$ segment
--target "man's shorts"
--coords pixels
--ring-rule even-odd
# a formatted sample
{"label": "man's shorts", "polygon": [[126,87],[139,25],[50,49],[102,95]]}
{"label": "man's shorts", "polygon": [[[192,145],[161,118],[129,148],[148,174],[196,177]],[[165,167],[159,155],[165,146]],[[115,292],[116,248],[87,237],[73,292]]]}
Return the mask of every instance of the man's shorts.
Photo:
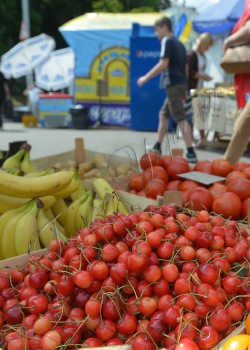
{"label": "man's shorts", "polygon": [[168,118],[171,116],[176,124],[177,124],[182,121],[186,120],[186,115],[183,104],[183,101],[186,96],[187,90],[187,86],[182,84],[167,88],[167,97],[164,102],[161,108],[160,113],[161,114]]}

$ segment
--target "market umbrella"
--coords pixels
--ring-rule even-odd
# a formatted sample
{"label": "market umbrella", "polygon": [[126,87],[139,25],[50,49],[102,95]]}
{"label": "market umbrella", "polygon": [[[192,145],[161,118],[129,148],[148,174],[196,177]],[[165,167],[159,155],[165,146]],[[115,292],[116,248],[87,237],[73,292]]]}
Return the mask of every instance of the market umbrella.
{"label": "market umbrella", "polygon": [[48,57],[50,53],[56,47],[55,41],[53,38],[45,34],[41,34],[41,35],[25,40],[21,42],[16,45],[9,51],[2,56],[0,69],[6,78],[18,78],[32,73],[33,69],[45,61]]}
{"label": "market umbrella", "polygon": [[245,0],[221,0],[221,1],[211,6],[195,18],[193,22],[193,29],[201,33],[205,32],[209,32],[211,34],[220,34],[227,31],[232,29],[242,14],[244,10]]}
{"label": "market umbrella", "polygon": [[61,89],[68,87],[73,79],[75,75],[75,56],[73,51],[71,48],[61,49],[62,50],[53,51],[50,55],[48,60],[44,64],[40,66],[35,70],[36,80],[36,85],[41,88],[48,91],[53,90],[55,91]]}

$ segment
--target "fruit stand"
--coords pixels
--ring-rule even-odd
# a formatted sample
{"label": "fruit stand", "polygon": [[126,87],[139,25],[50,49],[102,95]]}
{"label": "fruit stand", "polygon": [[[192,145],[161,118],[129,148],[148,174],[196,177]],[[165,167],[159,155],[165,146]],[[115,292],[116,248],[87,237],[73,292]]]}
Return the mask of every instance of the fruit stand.
{"label": "fruit stand", "polygon": [[[185,178],[195,174],[178,155],[171,158],[160,158],[153,154],[146,154],[139,161],[145,180],[149,158],[153,179],[162,186],[162,176],[167,176],[163,190],[152,192],[153,185],[145,191],[147,198],[137,194],[142,184],[137,172],[138,168],[135,161],[127,173],[118,175],[117,168],[121,173],[121,166],[129,166],[128,159],[117,156],[113,175],[108,166],[111,156],[86,150],[78,139],[76,150],[71,152],[30,162],[29,156],[30,146],[22,147],[17,157],[6,159],[1,170],[0,193],[1,198],[0,235],[2,244],[0,250],[0,347],[10,350],[39,350],[99,348],[118,350],[181,350],[232,350],[227,345],[235,335],[244,334],[244,350],[250,345],[250,281],[249,276],[250,270],[249,227],[238,219],[245,199],[248,207],[248,165],[239,163],[235,169],[222,162],[198,164],[199,183]],[[236,215],[229,207],[219,208],[213,204],[221,195],[230,193],[232,203],[237,196],[240,209]],[[88,169],[82,170],[82,181],[79,175],[80,165],[91,161],[100,172],[98,177],[83,179]],[[222,177],[223,191],[215,193],[209,182],[213,176]],[[185,186],[190,188],[185,204],[182,208]],[[117,190],[117,179],[125,185]],[[55,164],[63,168],[59,171],[54,169]],[[29,254],[22,255],[23,249],[29,250]],[[13,158],[19,167],[13,167]],[[130,181],[136,175],[137,181]]]}

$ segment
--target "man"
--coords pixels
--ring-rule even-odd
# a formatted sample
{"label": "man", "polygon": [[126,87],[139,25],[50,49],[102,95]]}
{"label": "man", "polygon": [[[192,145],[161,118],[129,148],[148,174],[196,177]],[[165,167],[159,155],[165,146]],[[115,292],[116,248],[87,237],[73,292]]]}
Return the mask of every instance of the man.
{"label": "man", "polygon": [[155,26],[155,33],[158,39],[161,40],[161,49],[159,62],[145,75],[138,79],[137,84],[141,87],[148,81],[162,72],[161,83],[161,87],[166,89],[167,97],[159,113],[158,138],[153,148],[161,154],[161,144],[168,128],[168,120],[171,115],[175,122],[181,129],[187,148],[185,155],[186,159],[191,163],[197,163],[197,158],[192,145],[192,135],[190,126],[186,119],[185,111],[183,106],[183,102],[186,98],[188,68],[186,51],[184,45],[173,36],[172,29],[172,24],[169,18],[163,17],[156,21]]}
{"label": "man", "polygon": [[1,113],[2,107],[6,99],[10,99],[10,93],[8,85],[6,80],[1,71],[0,73],[0,129],[2,129],[2,122]]}

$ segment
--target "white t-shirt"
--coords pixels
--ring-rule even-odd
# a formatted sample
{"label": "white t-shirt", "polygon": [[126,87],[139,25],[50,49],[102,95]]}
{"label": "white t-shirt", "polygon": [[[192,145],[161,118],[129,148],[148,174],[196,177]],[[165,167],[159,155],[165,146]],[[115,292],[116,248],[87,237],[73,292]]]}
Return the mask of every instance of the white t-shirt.
{"label": "white t-shirt", "polygon": [[28,91],[28,98],[30,103],[33,104],[38,103],[39,99],[39,97],[40,89],[36,87],[34,87],[34,88]]}
{"label": "white t-shirt", "polygon": [[[205,56],[201,54],[196,50],[196,52],[198,60],[198,73],[204,75],[205,73],[206,64],[206,60]],[[203,84],[204,80],[200,78],[199,80],[198,78],[197,89],[203,88]]]}

